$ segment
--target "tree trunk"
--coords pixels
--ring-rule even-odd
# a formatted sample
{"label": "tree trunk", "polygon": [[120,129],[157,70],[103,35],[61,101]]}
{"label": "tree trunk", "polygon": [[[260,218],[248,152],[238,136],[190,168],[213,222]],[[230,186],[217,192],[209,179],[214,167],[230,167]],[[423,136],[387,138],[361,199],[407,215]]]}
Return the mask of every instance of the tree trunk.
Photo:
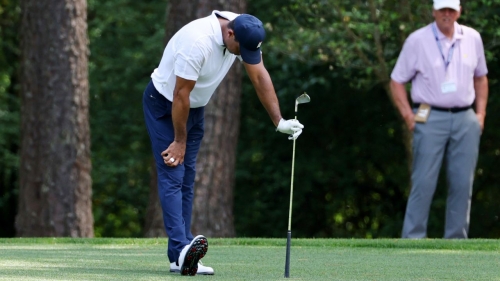
{"label": "tree trunk", "polygon": [[[195,194],[193,208],[192,230],[193,234],[202,234],[212,237],[230,237],[235,235],[233,216],[233,197],[236,147],[239,128],[241,88],[241,63],[236,62],[221,84],[205,109],[205,133],[196,165],[197,173],[195,181]],[[167,9],[167,17],[165,43],[169,40],[180,28],[192,20],[210,15],[212,10],[231,11],[242,14],[246,9],[246,0],[232,0],[221,2],[202,0],[169,1]],[[160,229],[154,230],[150,228],[164,228],[161,218],[162,214],[157,194],[151,195],[148,210],[152,210],[146,219],[146,226],[145,233],[159,233]],[[150,193],[157,193],[157,184],[150,186]],[[161,222],[156,224],[152,221]]]}
{"label": "tree trunk", "polygon": [[94,237],[91,202],[91,174],[89,125],[88,114],[88,62],[87,7],[85,0],[22,0],[21,5],[22,14],[21,25],[21,145],[20,182],[18,213],[16,219],[17,236],[47,236]]}
{"label": "tree trunk", "polygon": [[197,172],[195,183],[195,192],[192,225],[193,234],[202,234],[212,237],[235,237],[233,213],[233,195],[236,154],[236,150],[240,121],[241,77],[242,68],[240,62],[235,62],[230,73],[222,82],[205,111],[205,133],[196,166]]}

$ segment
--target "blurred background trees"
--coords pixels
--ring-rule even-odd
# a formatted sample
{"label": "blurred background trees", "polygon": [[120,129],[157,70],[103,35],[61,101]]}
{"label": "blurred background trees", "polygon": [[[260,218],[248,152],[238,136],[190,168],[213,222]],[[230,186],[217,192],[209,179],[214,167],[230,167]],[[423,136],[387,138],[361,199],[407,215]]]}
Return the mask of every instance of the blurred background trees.
{"label": "blurred background trees", "polygon": [[[399,237],[409,188],[408,146],[406,133],[388,95],[386,84],[405,38],[409,33],[431,21],[432,2],[410,1],[256,0],[247,2],[246,11],[260,18],[266,26],[267,38],[262,46],[264,62],[270,73],[279,97],[283,116],[292,119],[295,98],[306,91],[312,101],[299,109],[299,120],[307,127],[297,141],[294,189],[294,205],[292,227],[295,237],[356,237],[360,238]],[[88,0],[89,73],[92,180],[92,202],[95,236],[120,237],[141,237],[146,235],[151,176],[151,156],[149,140],[143,124],[141,96],[150,74],[159,62],[168,32],[167,1]],[[198,205],[210,210],[230,209],[234,218],[234,235],[252,237],[285,237],[287,226],[292,144],[286,137],[276,132],[243,70],[236,153],[231,155],[231,147],[218,147],[234,157],[234,187],[225,190],[225,199],[206,200],[200,193]],[[498,76],[500,1],[461,1],[464,11],[459,22],[474,28],[481,33],[486,50],[489,70],[490,94],[485,130],[482,137],[472,204],[470,237],[500,238],[499,176],[496,171],[500,155]],[[18,0],[0,0],[0,210],[1,236],[10,237],[16,235],[14,227],[20,181],[20,103],[21,91],[19,30],[21,12]],[[429,237],[442,237],[446,190],[444,177],[440,177],[429,220]],[[202,169],[210,164],[203,164],[199,170],[197,182],[204,177],[212,182],[196,192],[219,190],[214,179],[221,176],[230,176],[230,172],[212,166],[210,172]],[[207,8],[245,12],[243,1],[228,6]],[[214,103],[213,116],[224,115],[228,105]],[[213,140],[203,144],[207,154],[214,153]],[[234,128],[223,125],[224,132],[235,134]]]}
{"label": "blurred background trees", "polygon": [[15,235],[14,223],[17,210],[17,197],[19,185],[19,160],[20,138],[20,109],[19,86],[19,77],[18,72],[20,60],[20,50],[18,33],[20,22],[20,9],[18,1],[0,0],[0,224],[5,226],[0,229],[0,235],[4,237],[11,237]]}

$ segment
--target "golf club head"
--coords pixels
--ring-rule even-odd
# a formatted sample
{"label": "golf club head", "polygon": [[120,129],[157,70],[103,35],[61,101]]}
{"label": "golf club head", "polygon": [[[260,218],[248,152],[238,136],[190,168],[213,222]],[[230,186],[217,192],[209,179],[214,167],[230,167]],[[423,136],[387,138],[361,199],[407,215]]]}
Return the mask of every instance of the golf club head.
{"label": "golf club head", "polygon": [[305,93],[301,95],[296,99],[295,108],[295,112],[297,112],[298,103],[299,104],[301,104],[310,102],[310,98],[308,94],[307,96],[307,93]]}

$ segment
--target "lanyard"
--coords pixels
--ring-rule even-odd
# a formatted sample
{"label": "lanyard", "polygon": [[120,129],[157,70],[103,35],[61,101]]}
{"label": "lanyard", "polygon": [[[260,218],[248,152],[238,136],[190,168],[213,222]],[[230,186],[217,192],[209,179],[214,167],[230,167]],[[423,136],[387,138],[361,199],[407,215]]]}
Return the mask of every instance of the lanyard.
{"label": "lanyard", "polygon": [[447,70],[447,68],[449,65],[453,56],[454,49],[456,41],[453,43],[449,50],[447,59],[445,59],[445,58],[440,40],[439,41],[437,30],[435,24],[432,24],[432,28],[436,41],[444,62],[445,66],[445,73]]}

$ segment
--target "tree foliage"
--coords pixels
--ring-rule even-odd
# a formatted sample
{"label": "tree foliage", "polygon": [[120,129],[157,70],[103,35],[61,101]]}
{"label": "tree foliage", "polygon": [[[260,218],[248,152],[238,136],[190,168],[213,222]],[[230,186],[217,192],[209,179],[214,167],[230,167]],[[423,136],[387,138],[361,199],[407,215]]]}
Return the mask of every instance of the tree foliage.
{"label": "tree foliage", "polygon": [[163,50],[163,41],[166,3],[162,1],[141,1],[119,0],[102,1],[88,0],[89,13],[90,63],[89,68],[91,104],[92,151],[95,230],[95,236],[118,237],[141,237],[149,189],[150,145],[143,119],[142,106],[142,94],[152,71],[156,66]]}
{"label": "tree foliage", "polygon": [[354,88],[370,87],[381,82],[387,82],[391,68],[394,64],[402,44],[409,33],[429,22],[431,9],[431,5],[423,5],[418,1],[379,1],[375,0],[359,1],[346,0],[342,1],[326,0],[321,1],[307,0],[295,0],[275,13],[281,19],[268,26],[274,30],[279,31],[278,39],[272,42],[273,46],[281,50],[290,56],[303,62],[313,63],[322,65],[329,64],[331,68],[340,68],[346,78],[351,78],[353,74],[359,79],[347,79]]}
{"label": "tree foliage", "polygon": [[19,156],[19,148],[20,122],[19,118],[20,106],[18,95],[19,90],[17,72],[19,64],[19,45],[18,31],[20,12],[19,4],[17,0],[1,0],[0,3],[0,224],[8,227],[2,227],[0,231],[0,236],[14,236],[14,218],[17,207],[18,180]]}
{"label": "tree foliage", "polygon": [[[283,117],[294,117],[294,98],[306,91],[311,97],[311,103],[299,106],[298,118],[306,127],[298,140],[296,149],[292,231],[294,237],[399,237],[408,193],[408,172],[404,146],[401,141],[403,133],[379,73],[390,73],[405,39],[409,33],[431,21],[431,1],[424,3],[414,0],[395,1],[319,0],[257,0],[248,2],[248,12],[260,18],[266,24],[267,38],[262,45],[264,62],[270,73],[279,97]],[[140,237],[148,198],[150,147],[142,116],[141,98],[144,87],[162,52],[164,43],[165,2],[118,0],[100,1],[88,0],[88,15],[90,46],[90,108],[92,147],[95,235],[113,237]],[[240,132],[237,155],[234,213],[237,236],[285,237],[288,217],[292,145],[282,134],[277,133],[258,100],[249,80],[244,76]],[[499,0],[461,1],[464,11],[459,22],[470,26],[481,32],[486,50],[489,70],[490,90],[486,127],[483,133],[473,194],[470,237],[500,238],[499,176],[496,170],[500,160],[499,99],[496,93],[499,89]],[[3,228],[1,236],[13,235],[13,217],[16,208],[11,199],[15,197],[18,179],[19,110],[17,73],[19,8],[16,0],[1,0],[0,98],[0,173],[2,222],[12,226]],[[429,237],[442,237],[446,192],[444,177],[440,177],[429,220]]]}
{"label": "tree foliage", "polygon": [[[357,237],[399,237],[408,192],[405,150],[400,146],[404,133],[396,121],[397,115],[391,107],[384,87],[404,41],[408,34],[431,21],[431,3],[424,5],[419,1],[321,1],[295,0],[278,8],[266,25],[271,35],[265,46],[274,74],[273,78],[279,89],[283,104],[293,105],[293,99],[303,91],[307,91],[313,100],[304,107],[298,118],[307,126],[298,143],[295,177],[294,227],[298,236]],[[237,229],[244,235],[278,235],[279,230],[271,225],[280,225],[284,234],[286,217],[283,205],[287,205],[286,180],[283,163],[289,163],[290,147],[275,149],[272,154],[263,153],[272,149],[265,144],[275,143],[274,139],[257,148],[251,149],[248,144],[242,146],[244,166],[252,171],[242,171],[241,191],[236,193],[247,202],[249,193],[257,203],[258,211],[245,208],[237,218],[253,218],[241,221]],[[488,237],[498,237],[498,207],[494,207],[494,198],[498,197],[495,180],[494,163],[498,163],[498,150],[493,144],[498,135],[496,128],[496,109],[499,105],[496,97],[490,97],[486,129],[483,137],[473,200],[471,222],[471,237],[485,237],[484,230],[488,229]],[[490,92],[494,93],[498,87],[496,76],[497,68],[498,12],[500,1],[478,1],[464,3],[465,12],[460,22],[472,26],[483,34],[490,71]],[[442,233],[446,195],[445,182],[441,177],[429,220],[429,237],[441,237]],[[253,128],[263,121],[246,117],[244,122]],[[299,161],[302,154],[307,155],[307,166]],[[270,208],[274,201],[281,211]],[[244,181],[252,181],[252,186],[245,186]],[[314,107],[309,113],[307,106]],[[273,169],[280,166],[279,172]]]}

